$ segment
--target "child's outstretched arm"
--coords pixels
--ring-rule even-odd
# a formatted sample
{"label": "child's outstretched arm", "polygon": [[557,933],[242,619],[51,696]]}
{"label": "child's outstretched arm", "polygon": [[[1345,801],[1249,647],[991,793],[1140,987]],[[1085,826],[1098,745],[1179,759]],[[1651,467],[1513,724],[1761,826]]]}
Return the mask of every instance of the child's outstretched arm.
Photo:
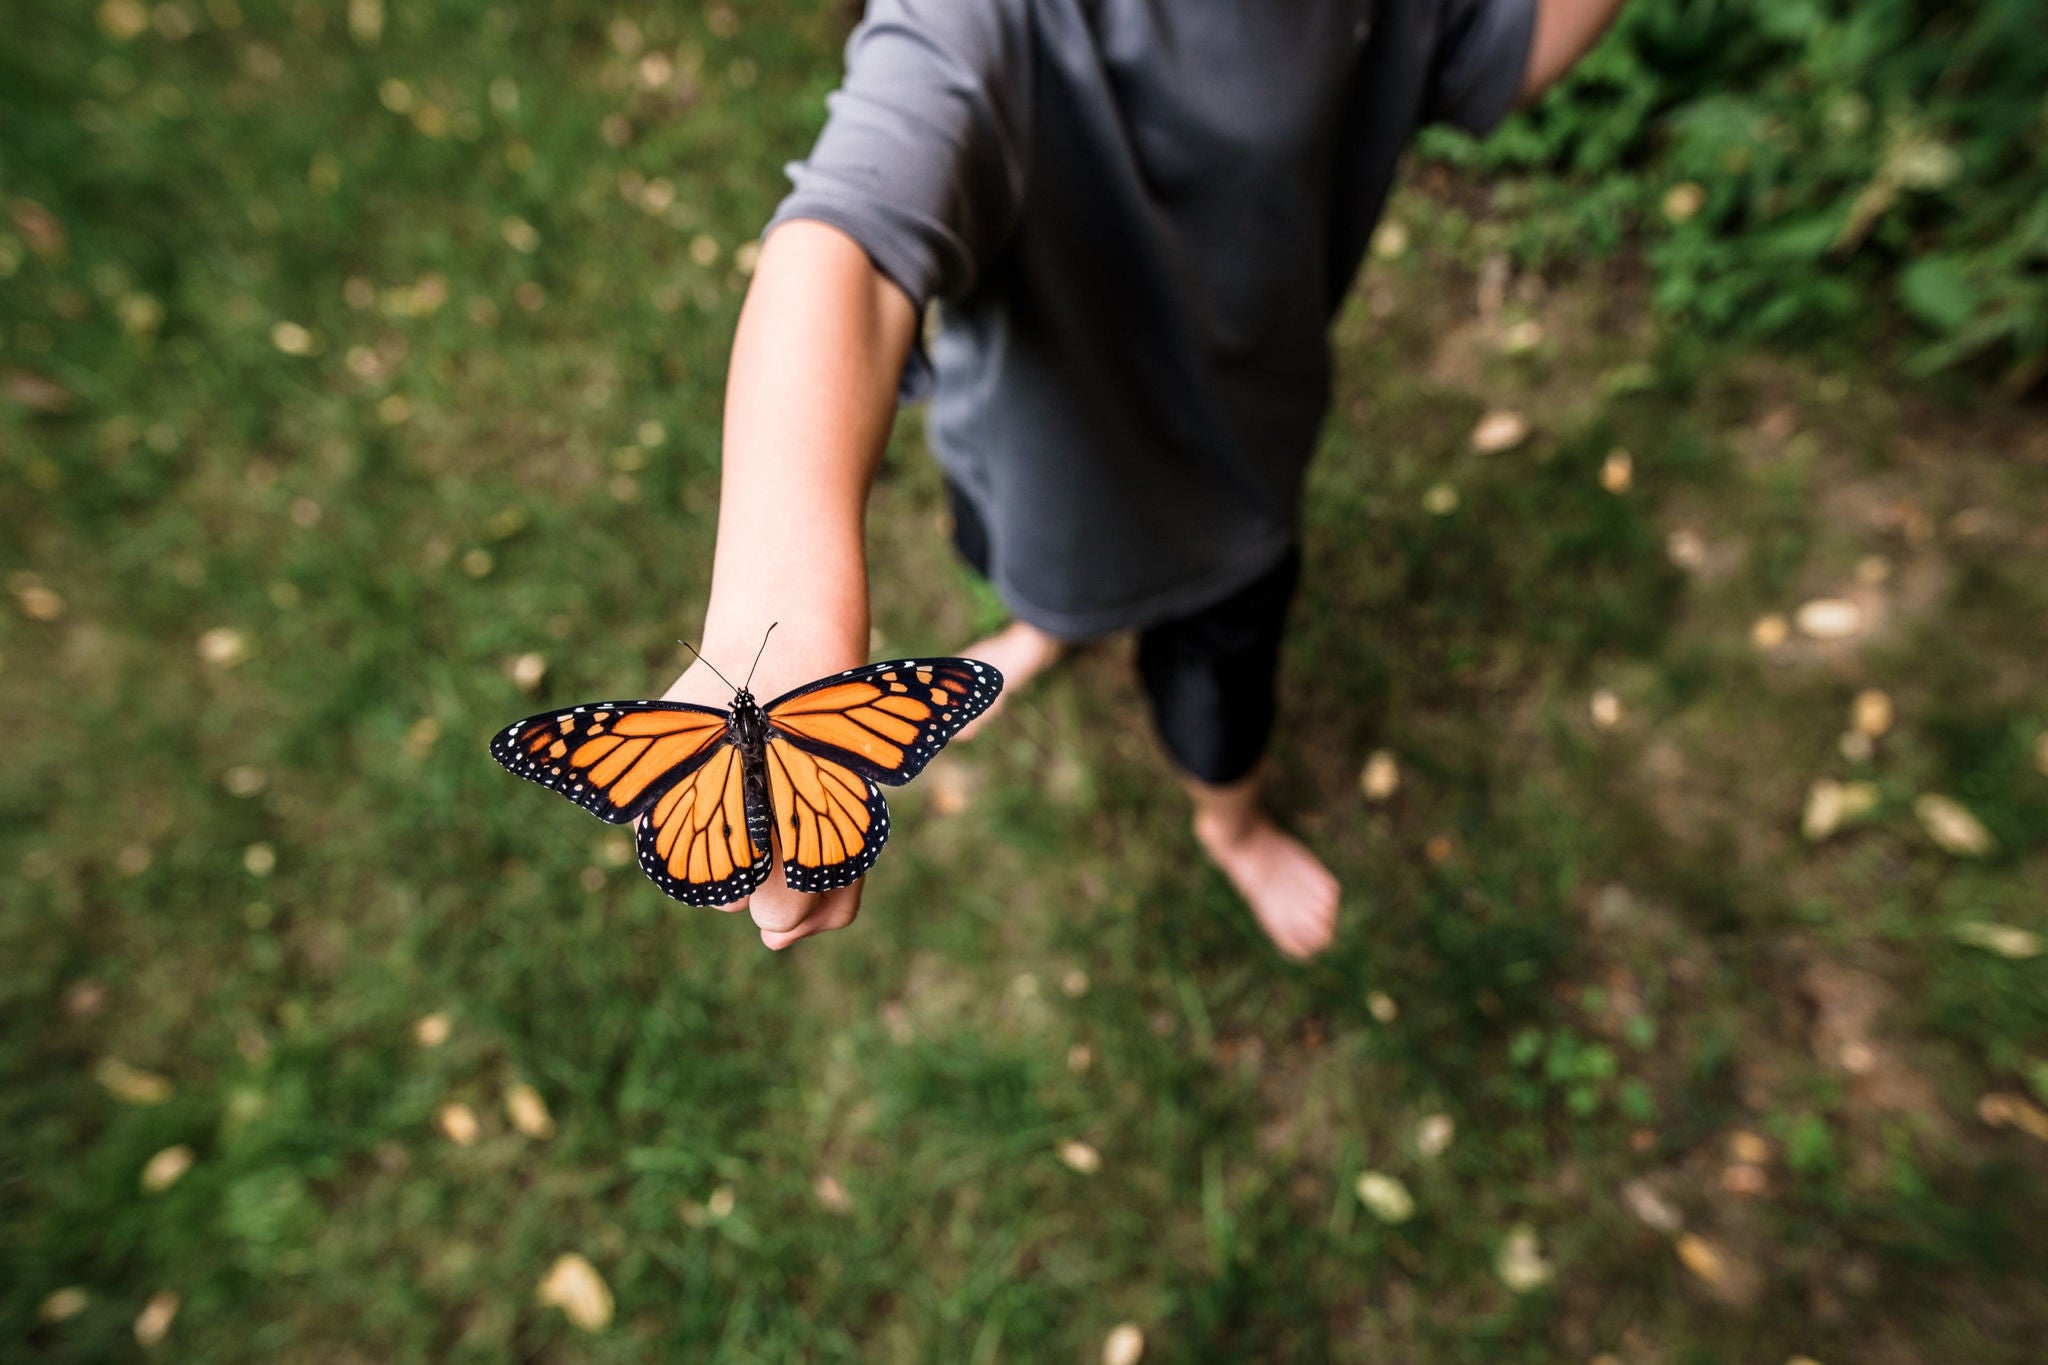
{"label": "child's outstretched arm", "polygon": [[1518,99],[1520,105],[1532,104],[1546,88],[1560,78],[1589,50],[1615,17],[1625,0],[1539,0],[1531,46]]}
{"label": "child's outstretched arm", "polygon": [[[899,377],[920,319],[907,294],[881,274],[853,238],[822,222],[794,219],[768,234],[740,317],[729,366],[723,436],[723,468],[712,582],[700,648],[734,680],[746,669],[770,623],[779,623],[751,690],[764,700],[824,675],[868,662],[869,610],[863,527],[869,488],[894,416]],[[862,883],[815,896],[789,890],[779,867],[751,897],[726,908],[748,908],[770,949],[851,923],[858,911]],[[731,691],[700,662],[688,669],[664,695],[671,700],[718,706],[730,704]]]}

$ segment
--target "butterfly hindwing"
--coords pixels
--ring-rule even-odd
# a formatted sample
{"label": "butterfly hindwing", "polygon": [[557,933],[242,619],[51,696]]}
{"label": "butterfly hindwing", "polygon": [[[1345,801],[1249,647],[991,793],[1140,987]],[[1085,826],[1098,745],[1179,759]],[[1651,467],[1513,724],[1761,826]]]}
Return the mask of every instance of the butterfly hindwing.
{"label": "butterfly hindwing", "polygon": [[810,753],[830,760],[876,782],[899,786],[917,775],[942,746],[993,702],[1004,684],[1000,673],[987,663],[951,657],[915,659],[869,665],[823,679],[779,697],[764,708],[770,726]]}
{"label": "butterfly hindwing", "polygon": [[619,701],[587,704],[528,717],[500,732],[491,742],[491,755],[512,773],[557,791],[609,823],[628,823],[653,805],[669,787],[704,763],[727,734],[728,712],[680,703],[649,701]]}
{"label": "butterfly hindwing", "polygon": [[850,765],[815,753],[781,736],[770,735],[764,750],[777,846],[788,886],[800,892],[821,892],[849,885],[871,869],[889,833],[889,812],[883,794],[873,781]]}
{"label": "butterfly hindwing", "polygon": [[720,744],[701,764],[654,802],[640,826],[637,851],[643,872],[666,894],[685,903],[700,906],[726,905],[749,894],[764,880],[772,864],[769,813],[745,781],[744,758],[735,744]]}

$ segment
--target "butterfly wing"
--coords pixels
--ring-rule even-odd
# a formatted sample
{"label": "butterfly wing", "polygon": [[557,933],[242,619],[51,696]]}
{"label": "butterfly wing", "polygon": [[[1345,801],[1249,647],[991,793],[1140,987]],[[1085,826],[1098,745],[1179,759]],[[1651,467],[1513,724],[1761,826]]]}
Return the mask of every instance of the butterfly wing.
{"label": "butterfly wing", "polygon": [[873,865],[890,831],[886,801],[876,783],[849,764],[815,753],[776,733],[765,743],[768,789],[773,810],[773,825],[787,883],[794,890],[811,894],[847,886],[864,875]]}
{"label": "butterfly wing", "polygon": [[618,701],[587,704],[528,717],[500,732],[491,743],[490,754],[512,773],[557,791],[609,823],[626,824],[647,811],[671,786],[706,763],[726,737],[729,712],[681,703],[650,701]]}
{"label": "butterfly wing", "polygon": [[975,660],[949,657],[914,659],[865,666],[822,679],[777,698],[764,708],[770,727],[807,752],[874,782],[898,786],[914,778],[949,739],[993,703],[1004,682],[995,668]]}
{"label": "butterfly wing", "polygon": [[760,793],[749,789],[743,756],[737,744],[719,744],[708,757],[655,801],[641,824],[637,842],[641,868],[664,893],[684,903],[701,906],[725,905],[751,893],[765,878],[772,864],[768,813]]}

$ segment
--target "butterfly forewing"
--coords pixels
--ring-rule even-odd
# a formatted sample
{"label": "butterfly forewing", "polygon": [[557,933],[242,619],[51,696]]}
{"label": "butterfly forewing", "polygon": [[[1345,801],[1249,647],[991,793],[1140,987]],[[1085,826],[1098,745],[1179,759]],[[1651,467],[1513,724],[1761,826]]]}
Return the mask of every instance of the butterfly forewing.
{"label": "butterfly forewing", "polygon": [[916,659],[869,665],[826,678],[781,696],[763,708],[771,726],[814,755],[835,761],[876,782],[899,786],[917,775],[943,745],[993,702],[1003,686],[1000,672],[978,661],[951,657]]}
{"label": "butterfly forewing", "polygon": [[588,704],[528,717],[500,732],[491,743],[492,756],[513,773],[555,790],[610,823],[628,823],[651,807],[672,784],[704,763],[727,733],[728,712],[676,702],[622,701]]}

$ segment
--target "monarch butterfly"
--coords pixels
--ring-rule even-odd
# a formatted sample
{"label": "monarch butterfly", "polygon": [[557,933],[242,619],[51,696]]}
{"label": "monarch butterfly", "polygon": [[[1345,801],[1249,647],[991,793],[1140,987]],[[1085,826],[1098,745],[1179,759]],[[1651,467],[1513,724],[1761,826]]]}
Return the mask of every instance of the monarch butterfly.
{"label": "monarch butterfly", "polygon": [[779,854],[789,886],[800,892],[822,892],[851,884],[870,870],[890,832],[887,804],[877,784],[902,785],[917,775],[946,742],[990,705],[1003,687],[999,670],[976,660],[940,656],[873,664],[818,679],[760,706],[745,685],[736,687],[730,709],[663,701],[627,700],[584,704],[523,718],[494,737],[489,752],[507,770],[558,792],[610,824],[640,821],[637,844],[640,867],[664,893],[689,905],[727,905],[758,888]]}

